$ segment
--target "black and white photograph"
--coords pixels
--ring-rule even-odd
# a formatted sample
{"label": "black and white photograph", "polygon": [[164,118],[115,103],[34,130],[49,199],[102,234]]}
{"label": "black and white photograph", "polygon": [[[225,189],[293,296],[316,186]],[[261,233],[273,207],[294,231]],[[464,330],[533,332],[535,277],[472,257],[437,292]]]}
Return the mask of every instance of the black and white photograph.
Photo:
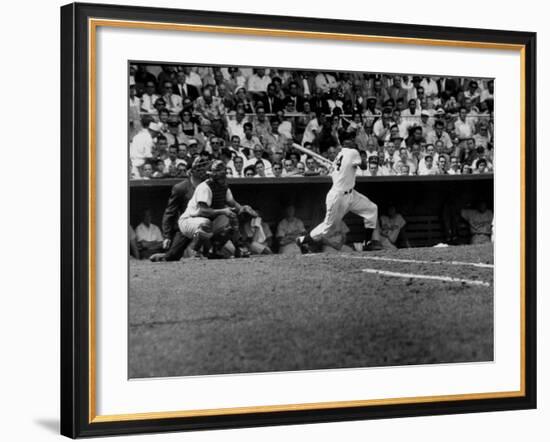
{"label": "black and white photograph", "polygon": [[492,362],[494,358],[493,248],[494,244],[493,193],[495,165],[494,78],[441,77],[434,73],[399,73],[328,71],[271,67],[192,65],[183,60],[181,64],[130,60],[128,89],[129,251],[128,377],[143,378],[414,365]]}

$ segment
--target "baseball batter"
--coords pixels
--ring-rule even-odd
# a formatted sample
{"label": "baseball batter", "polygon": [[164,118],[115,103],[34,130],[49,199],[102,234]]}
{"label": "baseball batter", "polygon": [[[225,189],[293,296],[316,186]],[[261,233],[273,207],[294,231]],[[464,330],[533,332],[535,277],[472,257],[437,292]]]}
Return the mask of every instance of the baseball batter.
{"label": "baseball batter", "polygon": [[336,228],[347,212],[351,211],[363,218],[366,231],[364,246],[364,250],[377,250],[381,248],[375,241],[371,241],[372,234],[377,224],[378,207],[365,196],[354,190],[356,179],[356,170],[361,164],[361,158],[359,152],[354,148],[341,147],[332,164],[332,171],[331,175],[333,184],[326,197],[326,213],[324,221],[316,227],[307,235],[297,238],[297,243],[303,253],[319,250],[322,243],[323,238],[331,235],[332,230]]}

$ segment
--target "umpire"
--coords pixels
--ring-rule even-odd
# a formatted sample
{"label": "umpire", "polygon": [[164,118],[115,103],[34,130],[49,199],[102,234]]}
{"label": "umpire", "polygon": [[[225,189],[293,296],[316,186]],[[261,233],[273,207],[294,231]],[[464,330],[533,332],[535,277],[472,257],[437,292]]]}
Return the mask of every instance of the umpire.
{"label": "umpire", "polygon": [[201,157],[196,157],[192,164],[189,177],[172,187],[170,196],[162,218],[163,249],[167,252],[151,255],[150,260],[155,262],[164,261],[177,261],[181,259],[191,240],[183,235],[178,227],[178,220],[180,216],[186,209],[189,201],[192,197],[196,187],[206,179],[206,173],[210,162],[207,158]]}

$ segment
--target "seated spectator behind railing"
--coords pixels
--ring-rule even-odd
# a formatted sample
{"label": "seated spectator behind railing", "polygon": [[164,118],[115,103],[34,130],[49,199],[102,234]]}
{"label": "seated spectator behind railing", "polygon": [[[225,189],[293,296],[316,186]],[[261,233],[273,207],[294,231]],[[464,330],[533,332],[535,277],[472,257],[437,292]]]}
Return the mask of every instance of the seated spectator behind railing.
{"label": "seated spectator behind railing", "polygon": [[281,162],[274,162],[272,165],[272,169],[273,177],[278,178],[282,176],[283,170],[283,166]]}
{"label": "seated spectator behind railing", "polygon": [[406,247],[410,247],[404,229],[406,222],[402,215],[398,213],[394,205],[390,204],[386,215],[381,215],[379,219],[378,234],[380,243],[384,249],[396,249],[400,245]]}
{"label": "seated spectator behind railing", "polygon": [[432,155],[426,155],[421,161],[419,168],[418,175],[436,175],[440,173],[439,168],[435,166],[434,165],[434,160]]}
{"label": "seated spectator behind railing", "polygon": [[244,176],[248,178],[257,176],[256,175],[255,165],[251,165],[244,168]]}
{"label": "seated spectator behind railing", "polygon": [[154,169],[151,163],[147,161],[142,167],[141,177],[140,178],[144,180],[148,180],[152,178],[153,176]]}
{"label": "seated spectator behind railing", "polygon": [[140,255],[142,259],[147,259],[154,253],[162,251],[162,246],[163,236],[158,226],[152,224],[151,210],[146,209],[143,214],[142,222],[136,227],[136,239],[138,247],[140,251]]}
{"label": "seated spectator behind railing", "polygon": [[316,161],[311,157],[307,157],[305,163],[305,168],[304,175],[307,176],[319,176],[320,172]]}
{"label": "seated spectator behind railing", "polygon": [[288,177],[293,176],[297,174],[297,171],[292,160],[288,158],[284,160],[283,165],[284,169],[282,173],[283,178],[284,177]]}
{"label": "seated spectator behind railing", "polygon": [[462,209],[460,213],[463,219],[465,219],[469,226],[471,237],[470,244],[481,244],[491,242],[493,216],[493,212],[487,208],[487,204],[483,201],[479,201],[475,209]]}
{"label": "seated spectator behind railing", "polygon": [[154,171],[152,175],[152,178],[159,179],[164,178],[166,177],[164,160],[160,159],[156,159],[155,164]]}
{"label": "seated spectator behind railing", "polygon": [[179,150],[177,145],[171,145],[168,150],[168,157],[164,161],[164,170],[167,175],[175,178],[178,174],[178,165],[181,164],[187,165],[187,162],[179,158],[178,159],[178,154]]}
{"label": "seated spectator behind railing", "polygon": [[239,178],[244,177],[244,161],[242,157],[238,155],[234,155],[232,160],[228,163],[229,167],[231,167],[233,171],[233,177],[235,178]]}
{"label": "seated spectator behind railing", "polygon": [[161,127],[159,123],[151,122],[147,128],[143,128],[139,133],[134,136],[130,146],[130,158],[134,167],[139,168],[144,165],[145,161],[153,157],[154,139],[159,135]]}
{"label": "seated spectator behind railing", "polygon": [[300,249],[296,243],[296,238],[306,233],[305,227],[302,221],[295,216],[295,210],[294,206],[290,205],[285,209],[285,218],[280,221],[277,227],[276,235],[279,245],[279,254],[292,254],[297,255],[301,253]]}
{"label": "seated spectator behind railing", "polygon": [[[379,167],[379,160],[377,156],[371,156],[368,160],[368,168],[366,172],[363,176],[369,176],[373,177],[380,176],[384,176],[385,172],[384,170]],[[359,168],[358,171],[360,170]]]}

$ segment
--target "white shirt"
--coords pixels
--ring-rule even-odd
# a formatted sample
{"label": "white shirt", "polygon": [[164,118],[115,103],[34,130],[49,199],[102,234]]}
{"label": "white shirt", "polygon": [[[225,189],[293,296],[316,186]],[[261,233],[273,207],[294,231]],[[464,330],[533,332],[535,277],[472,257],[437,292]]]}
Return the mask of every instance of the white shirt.
{"label": "white shirt", "polygon": [[267,87],[271,82],[271,78],[267,75],[262,76],[264,77],[260,77],[255,74],[250,77],[248,84],[248,91],[253,92],[267,92]]}
{"label": "white shirt", "polygon": [[468,117],[465,122],[460,119],[458,119],[455,123],[455,128],[458,138],[461,139],[471,138],[473,134],[473,128],[469,121]]}
{"label": "white shirt", "polygon": [[152,151],[154,144],[154,142],[149,130],[144,128],[134,136],[130,146],[130,157],[132,161],[133,165],[138,167],[142,165],[147,158],[152,158]]}
{"label": "white shirt", "polygon": [[151,95],[143,94],[141,98],[141,108],[144,112],[151,113],[156,113],[156,109],[154,108],[154,104],[157,99],[160,98],[158,95],[154,94]]}
{"label": "white shirt", "polygon": [[351,190],[355,187],[356,177],[356,169],[361,163],[361,158],[359,153],[357,150],[343,147],[336,157],[333,163],[334,170],[331,174],[333,185],[331,190],[339,191],[343,192]]}
{"label": "white shirt", "polygon": [[195,72],[190,72],[186,77],[185,82],[190,85],[195,86],[199,91],[202,87],[202,81],[200,76]]}
{"label": "white shirt", "polygon": [[319,133],[320,127],[317,118],[313,118],[315,119],[310,120],[305,128],[302,140],[302,146],[307,142],[314,142],[316,135],[314,134]]}
{"label": "white shirt", "polygon": [[420,86],[424,88],[425,95],[426,97],[437,96],[439,91],[438,90],[437,82],[429,78],[425,78],[421,81]]}
{"label": "white shirt", "polygon": [[163,236],[158,226],[151,224],[147,227],[143,222],[137,226],[136,231],[136,237],[137,241],[163,241]]}
{"label": "white shirt", "polygon": [[166,107],[169,112],[173,114],[179,114],[183,109],[182,100],[181,96],[174,94],[172,94],[168,95],[168,94],[163,97],[166,102]]}
{"label": "white shirt", "polygon": [[[185,219],[198,216],[199,210],[199,203],[203,203],[210,207],[212,203],[212,190],[206,181],[201,183],[197,186],[191,199],[188,204],[187,208],[180,218]],[[226,195],[226,200],[232,200],[233,198],[232,193],[228,187]]]}
{"label": "white shirt", "polygon": [[227,127],[229,134],[231,137],[235,135],[240,137],[241,142],[242,142],[245,136],[244,131],[244,124],[248,121],[244,118],[239,122],[235,119],[228,119]]}
{"label": "white shirt", "polygon": [[165,169],[165,171],[169,171],[171,166],[172,167],[177,168],[179,164],[183,164],[187,166],[187,162],[184,160],[180,158],[176,158],[174,162],[172,162],[170,158],[166,158],[164,161]]}

